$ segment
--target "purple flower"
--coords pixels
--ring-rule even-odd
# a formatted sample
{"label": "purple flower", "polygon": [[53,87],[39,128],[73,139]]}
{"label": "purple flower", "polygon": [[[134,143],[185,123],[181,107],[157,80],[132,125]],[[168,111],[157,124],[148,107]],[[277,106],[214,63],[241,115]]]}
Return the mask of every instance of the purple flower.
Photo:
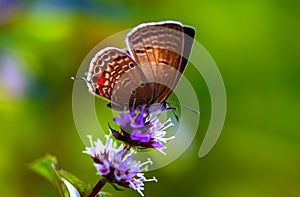
{"label": "purple flower", "polygon": [[110,129],[114,137],[119,140],[124,142],[126,144],[131,147],[146,148],[154,148],[160,151],[161,153],[166,154],[163,150],[166,149],[165,143],[170,140],[175,138],[175,135],[168,138],[165,137],[167,128],[174,125],[169,118],[165,123],[160,121],[157,115],[148,113],[141,111],[135,113],[135,111],[132,107],[128,113],[120,113],[120,117],[116,117],[113,119],[115,123],[119,125],[121,130],[119,131],[115,130],[110,127]]}
{"label": "purple flower", "polygon": [[144,182],[149,181],[153,181],[157,182],[157,180],[154,176],[152,179],[145,179],[143,171],[147,171],[147,164],[152,164],[152,161],[150,159],[143,163],[133,160],[133,158],[135,151],[131,150],[127,147],[123,145],[117,146],[109,136],[106,136],[107,138],[106,144],[103,144],[100,139],[93,141],[91,136],[88,136],[90,140],[91,147],[86,147],[86,150],[83,152],[91,156],[95,163],[95,166],[97,170],[97,173],[105,177],[107,181],[117,184],[121,186],[131,188],[137,191],[142,196],[144,196],[142,191],[144,190]]}

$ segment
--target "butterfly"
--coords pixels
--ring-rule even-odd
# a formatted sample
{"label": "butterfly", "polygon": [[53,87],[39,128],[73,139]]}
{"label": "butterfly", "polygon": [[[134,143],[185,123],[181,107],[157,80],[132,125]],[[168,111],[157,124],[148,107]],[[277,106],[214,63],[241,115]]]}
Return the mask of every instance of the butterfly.
{"label": "butterfly", "polygon": [[191,51],[195,34],[195,29],[189,26],[185,26],[179,22],[173,21],[164,21],[162,22],[153,22],[140,24],[129,32],[126,37],[127,50],[123,50],[115,47],[108,47],[99,51],[91,60],[85,81],[90,92],[98,96],[110,100],[109,106],[117,111],[127,110],[131,107],[143,106],[146,110],[153,106],[163,104],[172,92],[179,80],[181,75],[186,67]]}

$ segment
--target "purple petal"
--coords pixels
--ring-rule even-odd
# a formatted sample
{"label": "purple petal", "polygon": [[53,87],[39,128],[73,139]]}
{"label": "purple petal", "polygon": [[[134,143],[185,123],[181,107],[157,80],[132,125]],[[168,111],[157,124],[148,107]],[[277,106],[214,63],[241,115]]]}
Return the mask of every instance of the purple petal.
{"label": "purple petal", "polygon": [[132,140],[136,140],[142,142],[149,142],[150,140],[150,136],[147,134],[142,134],[142,132],[140,130],[136,129],[134,129],[131,134],[131,136],[130,136]]}
{"label": "purple petal", "polygon": [[160,149],[164,147],[165,147],[165,145],[158,141],[154,141],[151,143],[151,147],[158,149]]}
{"label": "purple petal", "polygon": [[130,115],[132,118],[136,116],[135,111],[135,110],[132,106],[130,109]]}
{"label": "purple petal", "polygon": [[121,181],[124,176],[124,172],[118,169],[115,169],[114,172],[115,178],[117,181]]}
{"label": "purple petal", "polygon": [[121,118],[115,117],[114,116],[113,120],[115,123],[120,125],[122,122]]}
{"label": "purple petal", "polygon": [[139,113],[135,120],[135,123],[138,125],[144,126],[144,115],[141,111],[141,113]]}
{"label": "purple petal", "polygon": [[134,129],[131,134],[133,136],[138,136],[142,134],[141,130],[137,129]]}
{"label": "purple petal", "polygon": [[118,168],[122,163],[122,156],[124,153],[124,151],[120,151],[114,155],[111,161],[113,165],[113,167]]}
{"label": "purple petal", "polygon": [[95,164],[96,167],[98,172],[102,175],[106,175],[110,173],[110,169],[109,162],[107,160],[103,160],[103,164]]}
{"label": "purple petal", "polygon": [[111,128],[110,129],[110,130],[112,134],[116,139],[120,139],[121,135],[119,132]]}
{"label": "purple petal", "polygon": [[125,127],[131,120],[131,119],[130,115],[124,113],[120,113],[120,118],[117,117],[113,118],[113,120],[117,125],[118,123],[121,127]]}
{"label": "purple petal", "polygon": [[127,169],[125,172],[124,170],[123,178],[126,180],[131,180],[132,176],[133,177],[132,173],[130,173]]}

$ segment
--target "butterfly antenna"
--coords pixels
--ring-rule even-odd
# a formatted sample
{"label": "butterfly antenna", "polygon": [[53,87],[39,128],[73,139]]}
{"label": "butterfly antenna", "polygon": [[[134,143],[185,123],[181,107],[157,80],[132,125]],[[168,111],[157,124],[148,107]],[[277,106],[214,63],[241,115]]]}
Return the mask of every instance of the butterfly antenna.
{"label": "butterfly antenna", "polygon": [[86,84],[90,84],[89,83],[85,77],[71,77],[72,80],[83,80]]}
{"label": "butterfly antenna", "polygon": [[168,104],[174,104],[182,107],[183,108],[184,108],[193,112],[198,115],[200,115],[200,112],[192,108],[185,105],[179,104],[181,103],[172,102],[168,102]]}

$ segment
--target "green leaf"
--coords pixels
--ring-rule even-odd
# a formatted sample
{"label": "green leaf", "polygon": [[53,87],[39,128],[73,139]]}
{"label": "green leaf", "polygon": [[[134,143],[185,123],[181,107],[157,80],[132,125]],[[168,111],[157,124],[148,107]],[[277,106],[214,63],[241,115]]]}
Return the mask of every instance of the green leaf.
{"label": "green leaf", "polygon": [[73,185],[67,180],[63,178],[61,178],[63,181],[68,190],[68,193],[70,197],[80,197],[82,196],[74,186],[75,185]]}
{"label": "green leaf", "polygon": [[125,191],[125,190],[120,188],[116,185],[112,183],[111,184],[115,190],[120,191]]}
{"label": "green leaf", "polygon": [[47,155],[35,161],[30,164],[29,165],[31,169],[45,178],[52,184],[59,194],[59,196],[64,197],[70,197],[68,190],[62,179],[60,177],[58,173],[57,172],[57,160],[54,156],[50,155]]}
{"label": "green leaf", "polygon": [[113,195],[107,192],[100,192],[98,195],[98,197],[110,197]]}
{"label": "green leaf", "polygon": [[75,187],[80,193],[83,196],[87,196],[92,190],[92,186],[88,184],[88,185],[86,184],[74,175],[68,172],[61,169],[58,172],[61,177],[62,177]]}
{"label": "green leaf", "polygon": [[[92,191],[92,186],[88,184],[88,185],[72,174],[68,172],[61,169],[59,169],[57,160],[54,156],[50,155],[47,155],[33,162],[29,165],[31,169],[39,174],[48,180],[54,187],[58,192],[60,197],[84,197],[89,195]],[[97,197],[111,197],[112,195],[106,192],[100,192]]]}
{"label": "green leaf", "polygon": [[58,192],[60,197],[79,197],[86,196],[92,191],[92,187],[89,185],[87,185],[82,181],[78,178],[72,174],[59,168],[58,165],[57,159],[53,156],[49,154],[31,163],[29,166],[32,170],[36,172],[48,180],[54,187]]}

